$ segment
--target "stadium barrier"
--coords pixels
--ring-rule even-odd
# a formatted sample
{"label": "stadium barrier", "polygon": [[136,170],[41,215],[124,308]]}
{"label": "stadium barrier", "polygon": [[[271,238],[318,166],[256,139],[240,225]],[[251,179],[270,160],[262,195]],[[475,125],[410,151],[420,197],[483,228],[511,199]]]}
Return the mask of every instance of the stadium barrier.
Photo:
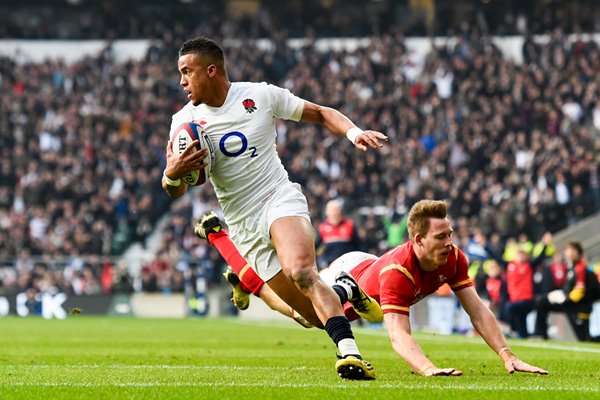
{"label": "stadium barrier", "polygon": [[[48,319],[54,318],[63,319],[77,314],[91,315],[130,316],[144,318],[176,318],[230,315],[231,310],[227,301],[228,291],[221,289],[207,291],[201,313],[194,305],[198,298],[178,293],[165,294],[159,293],[109,294],[67,296],[63,293],[49,294],[37,294],[31,298],[25,293],[0,293],[0,317],[15,315],[23,317],[38,316]],[[457,300],[455,296],[441,296],[433,295],[412,306],[410,318],[413,330],[446,334],[457,333],[466,334],[473,330],[468,316]],[[240,319],[246,321],[288,321],[293,324],[292,320],[272,310],[257,298],[253,296],[249,309],[238,313]],[[561,313],[551,313],[549,322],[551,339],[575,341],[575,336],[565,315]],[[600,300],[594,304],[590,320],[590,336],[600,336]],[[528,330],[532,332],[535,319],[535,310],[528,315]]]}
{"label": "stadium barrier", "polygon": [[[29,62],[40,63],[50,60],[62,60],[67,63],[73,63],[88,57],[98,56],[106,47],[108,43],[106,40],[50,40],[28,39],[0,39],[0,54],[13,58],[19,63],[25,63]],[[325,52],[333,50],[342,50],[351,51],[368,46],[371,42],[371,38],[324,38],[315,40],[302,38],[287,39],[288,46],[295,49],[301,48],[310,42],[314,42],[317,51]],[[152,41],[145,39],[120,39],[111,42],[111,54],[116,62],[125,62],[129,60],[143,60]],[[446,45],[453,46],[456,41],[456,37],[408,37],[403,41],[416,63],[421,64],[432,48],[432,44],[439,48]],[[522,46],[525,40],[523,36],[493,36],[492,41],[507,59],[519,64],[523,62]],[[585,33],[580,35],[572,34],[567,36],[569,41],[574,41],[579,39],[600,42],[600,33]],[[258,48],[267,50],[275,48],[274,42],[269,39],[258,39],[255,43]],[[223,43],[225,47],[240,46],[247,42],[237,39],[226,39]],[[546,43],[551,39],[550,35],[533,35],[534,42],[541,44]]]}
{"label": "stadium barrier", "polygon": [[0,293],[0,317],[14,315],[23,317],[34,316],[40,316],[46,319],[63,319],[70,315],[99,315],[128,316],[158,318],[183,318],[189,314],[189,310],[186,306],[186,297],[180,293],[166,295],[158,293],[113,294],[79,295],[68,296],[63,293],[38,293],[30,297],[25,293],[13,293]]}

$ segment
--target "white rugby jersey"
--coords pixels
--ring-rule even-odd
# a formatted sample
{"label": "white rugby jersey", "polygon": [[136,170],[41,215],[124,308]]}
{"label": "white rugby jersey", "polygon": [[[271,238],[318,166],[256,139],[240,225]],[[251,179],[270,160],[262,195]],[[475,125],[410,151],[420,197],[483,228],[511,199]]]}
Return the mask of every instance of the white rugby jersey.
{"label": "white rugby jersey", "polygon": [[214,168],[210,178],[228,224],[234,224],[249,216],[284,182],[289,180],[287,172],[284,168],[276,151],[276,141],[275,118],[300,121],[305,101],[285,89],[265,83],[236,82],[231,84],[224,104],[217,108],[202,104],[195,106],[190,102],[173,116],[170,134],[171,139],[175,129],[182,123],[193,121],[201,126],[213,143],[216,152]]}

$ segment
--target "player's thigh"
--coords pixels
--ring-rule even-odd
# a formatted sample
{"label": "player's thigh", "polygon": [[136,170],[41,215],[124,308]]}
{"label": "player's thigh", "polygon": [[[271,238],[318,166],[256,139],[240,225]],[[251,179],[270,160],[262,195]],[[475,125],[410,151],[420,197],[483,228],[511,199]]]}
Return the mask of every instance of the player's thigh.
{"label": "player's thigh", "polygon": [[368,253],[359,251],[351,251],[353,252],[346,253],[342,255],[335,260],[326,268],[319,272],[322,280],[330,286],[335,285],[335,278],[339,272],[343,271],[351,274],[351,271],[358,265],[367,260],[376,260],[378,257]]}
{"label": "player's thigh", "polygon": [[290,277],[300,269],[314,271],[315,276],[317,274],[315,257],[314,236],[314,231],[312,226],[306,218],[297,216],[288,216],[277,219],[273,222],[270,227],[271,240],[277,251],[277,254],[283,270],[286,276]]}
{"label": "player's thigh", "polygon": [[322,324],[319,319],[309,298],[305,296],[291,280],[281,271],[272,278],[267,283],[272,290],[286,303],[310,322],[317,327],[322,327]]}

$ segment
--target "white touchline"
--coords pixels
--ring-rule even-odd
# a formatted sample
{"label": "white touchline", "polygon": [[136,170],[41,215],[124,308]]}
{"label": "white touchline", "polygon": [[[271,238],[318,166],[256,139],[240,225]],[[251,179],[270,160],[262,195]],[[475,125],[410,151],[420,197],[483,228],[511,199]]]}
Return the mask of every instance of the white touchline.
{"label": "white touchline", "polygon": [[287,371],[320,370],[323,368],[317,367],[309,367],[303,366],[299,367],[255,366],[241,366],[219,365],[210,366],[206,365],[136,365],[114,364],[105,365],[99,364],[85,364],[79,365],[75,364],[69,365],[56,365],[46,364],[44,365],[0,365],[0,371],[3,369],[20,369],[25,370],[48,369],[164,369],[166,370],[171,369],[175,370],[186,369],[219,370],[223,369],[230,370],[274,370]]}
{"label": "white touchline", "polygon": [[[233,382],[182,382],[178,383],[164,382],[123,382],[101,383],[71,382],[27,382],[19,381],[2,383],[3,387],[134,387],[220,387],[253,387],[284,388],[323,388],[332,389],[349,387],[350,383],[328,384],[308,383],[304,384],[284,383],[271,383],[265,382],[255,383]],[[184,369],[193,370],[255,370],[259,369],[264,370],[292,371],[309,370],[318,370],[323,369],[318,367],[276,367],[232,366],[228,365],[212,366],[190,365],[120,365],[116,364],[108,365],[91,364],[87,365],[8,365],[0,366],[0,371],[13,369],[20,370],[34,370],[50,369],[63,370],[80,369],[133,370],[139,369],[150,370],[180,370]],[[372,388],[421,390],[425,389],[456,390],[509,391],[527,391],[531,392],[552,391],[600,392],[600,388],[591,388],[555,387],[546,385],[529,387],[515,386],[508,382],[505,386],[499,385],[491,386],[471,384],[463,385],[443,385],[425,381],[420,383],[408,384],[382,384]]]}
{"label": "white touchline", "polygon": [[563,345],[555,343],[542,343],[526,342],[522,342],[524,343],[519,343],[514,346],[515,347],[519,346],[523,347],[527,347],[545,349],[549,349],[565,351],[576,352],[593,353],[600,354],[600,348],[592,348],[582,347],[567,345]]}
{"label": "white touchline", "polygon": [[[585,347],[569,344],[562,344],[554,342],[530,342],[522,340],[510,342],[512,348],[515,349],[521,347],[544,349],[549,349],[563,351],[589,353],[600,354],[600,348]],[[460,342],[452,339],[461,338],[460,336],[427,335],[427,336],[418,337],[417,341],[451,341],[455,343]],[[467,338],[465,337],[463,342],[471,344],[479,344],[486,345],[482,338]],[[369,335],[370,333],[362,331],[360,332]]]}
{"label": "white touchline", "polygon": [[[357,388],[356,383],[324,384],[302,384],[254,383],[222,382],[218,383],[208,382],[156,383],[158,382],[132,382],[110,383],[96,384],[98,383],[71,383],[37,382],[33,383],[23,382],[2,383],[4,387],[122,387],[258,387],[281,388],[323,388],[327,389],[346,388],[350,387]],[[413,384],[380,384],[376,386],[371,386],[364,384],[359,384],[359,388],[369,388],[370,390],[383,389],[438,390],[457,390],[461,391],[470,390],[495,391],[517,391],[521,392],[526,391],[535,392],[558,391],[585,392],[600,392],[600,388],[547,387],[549,386],[521,387],[513,385],[499,386],[483,386],[471,384],[465,385],[439,385],[427,383]]]}

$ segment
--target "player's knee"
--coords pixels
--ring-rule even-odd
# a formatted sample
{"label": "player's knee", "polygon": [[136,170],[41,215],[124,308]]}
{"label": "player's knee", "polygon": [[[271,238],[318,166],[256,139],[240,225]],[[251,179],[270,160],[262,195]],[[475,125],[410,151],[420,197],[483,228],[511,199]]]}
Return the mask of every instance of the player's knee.
{"label": "player's knee", "polygon": [[310,258],[310,255],[301,252],[297,254],[288,254],[282,257],[280,255],[280,260],[283,271],[296,285],[301,290],[311,287],[315,280],[318,279],[318,273],[316,267],[314,256]]}
{"label": "player's knee", "polygon": [[300,265],[292,269],[291,277],[296,286],[302,291],[308,290],[313,287],[314,283],[318,279],[318,275],[316,271],[312,265]]}

